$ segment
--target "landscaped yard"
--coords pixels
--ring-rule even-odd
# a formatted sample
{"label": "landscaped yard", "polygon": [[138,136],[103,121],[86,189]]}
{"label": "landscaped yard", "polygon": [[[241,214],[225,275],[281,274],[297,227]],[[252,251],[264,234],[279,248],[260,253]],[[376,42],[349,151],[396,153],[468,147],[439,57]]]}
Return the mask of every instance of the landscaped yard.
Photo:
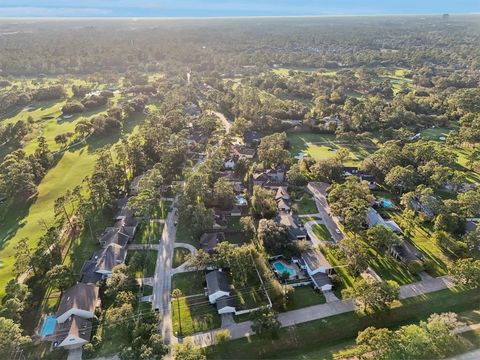
{"label": "landscaped yard", "polygon": [[184,336],[190,335],[194,333],[219,328],[221,324],[221,321],[215,306],[209,303],[207,298],[203,295],[190,297],[183,297],[179,299],[179,303],[177,305],[177,300],[172,299],[172,322],[174,334],[180,334],[180,325],[181,327],[181,334]]}
{"label": "landscaped yard", "polygon": [[173,275],[172,280],[172,289],[180,289],[185,297],[186,296],[202,294],[205,292],[205,273],[202,271],[193,271]]}
{"label": "landscaped yard", "polygon": [[326,301],[324,296],[319,292],[314,291],[314,289],[309,285],[305,286],[295,287],[292,304],[288,307],[288,311],[325,303]]}
{"label": "landscaped yard", "polygon": [[193,234],[192,235],[191,229],[188,224],[180,217],[178,220],[177,226],[176,237],[176,242],[187,243],[192,245],[198,249],[200,246],[199,242],[199,238]]}
{"label": "landscaped yard", "polygon": [[[208,349],[208,357],[214,359],[234,358],[240,354],[245,358],[277,358],[280,353],[285,358],[295,358],[302,359],[305,352],[325,353],[326,359],[333,348],[336,352],[339,348],[339,344],[349,345],[357,335],[359,331],[369,326],[384,327],[395,327],[409,323],[416,323],[427,318],[431,314],[451,311],[460,313],[462,317],[469,318],[469,313],[477,311],[480,298],[480,293],[476,291],[461,292],[455,290],[444,290],[418,297],[402,300],[384,316],[367,316],[359,315],[354,312],[347,313],[305,323],[295,326],[281,329],[278,340],[264,339],[255,336],[231,341]],[[479,322],[474,317],[471,322]],[[319,357],[306,357],[316,359]]]}
{"label": "landscaped yard", "polygon": [[[140,244],[158,244],[160,241],[163,229],[163,224],[158,222],[150,221],[150,229],[148,229],[146,222],[142,222],[134,238],[133,243]],[[149,237],[150,234],[150,239]]]}
{"label": "landscaped yard", "polygon": [[293,208],[297,214],[303,215],[306,214],[314,214],[318,213],[318,210],[315,202],[310,195],[304,194],[303,195],[300,199],[295,201],[293,205]]}
{"label": "landscaped yard", "polygon": [[384,280],[392,280],[396,281],[400,285],[408,284],[420,280],[419,276],[411,273],[398,261],[390,256],[377,254],[373,256],[373,260],[369,262],[369,263],[373,270]]}
{"label": "landscaped yard", "polygon": [[175,248],[174,251],[173,256],[173,260],[172,267],[175,268],[183,264],[187,259],[190,254],[190,252],[188,249],[184,248]]}
{"label": "landscaped yard", "polygon": [[[126,263],[130,265],[131,264],[133,265],[137,277],[141,278],[148,277],[153,277],[155,273],[156,262],[158,254],[157,250],[128,250],[127,256]],[[136,257],[136,259],[133,258]]]}

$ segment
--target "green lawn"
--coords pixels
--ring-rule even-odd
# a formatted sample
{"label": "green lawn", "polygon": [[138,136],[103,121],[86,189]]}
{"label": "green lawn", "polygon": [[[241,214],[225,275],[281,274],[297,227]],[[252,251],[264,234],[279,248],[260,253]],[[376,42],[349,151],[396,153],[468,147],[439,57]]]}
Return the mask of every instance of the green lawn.
{"label": "green lawn", "polygon": [[410,323],[414,323],[427,318],[430,314],[450,311],[457,312],[466,312],[477,309],[480,301],[480,293],[476,291],[460,292],[456,290],[443,290],[427,295],[403,300],[387,313],[369,316],[359,315],[354,312],[347,313],[305,323],[295,326],[281,329],[278,340],[261,339],[255,336],[230,341],[216,347],[208,348],[208,359],[217,359],[234,358],[241,354],[243,358],[278,358],[280,353],[282,358],[303,358],[304,353],[324,353],[328,356],[329,348],[333,346],[337,351],[343,345],[347,345],[353,341],[359,331],[369,326],[384,327],[395,327]]}
{"label": "green lawn", "polygon": [[181,326],[183,336],[187,336],[194,333],[219,328],[221,324],[221,321],[215,306],[209,303],[207,298],[203,295],[190,297],[187,298],[183,297],[179,299],[179,305],[174,298],[171,305],[172,309],[172,323],[174,334],[179,334]]}
{"label": "green lawn", "polygon": [[314,291],[313,287],[306,285],[308,286],[295,287],[292,304],[287,308],[287,311],[293,310],[315,305],[322,304],[326,302],[325,297],[319,292]]}
{"label": "green lawn", "polygon": [[331,235],[327,228],[324,224],[314,224],[312,227],[312,229],[315,235],[320,239],[324,241],[330,241],[331,239]]}
{"label": "green lawn", "polygon": [[198,249],[200,246],[199,242],[199,238],[193,234],[192,233],[188,223],[181,218],[183,217],[179,217],[176,232],[176,242],[186,243],[190,244],[194,246]]}
{"label": "green lawn", "polygon": [[187,259],[188,255],[190,255],[190,251],[188,249],[184,248],[175,248],[174,251],[173,256],[173,260],[172,267],[175,268],[183,264]]}
{"label": "green lawn", "polygon": [[[148,229],[146,222],[142,222],[134,238],[133,243],[140,244],[159,244],[163,229],[163,224],[154,221],[150,221],[150,229]],[[149,237],[149,231],[150,233],[150,240]]]}
{"label": "green lawn", "polygon": [[304,194],[303,195],[299,200],[298,200],[294,202],[293,207],[293,208],[297,214],[303,215],[308,214],[314,214],[318,213],[318,210],[315,202],[310,195]]}
{"label": "green lawn", "polygon": [[373,270],[384,280],[392,280],[396,281],[399,285],[403,285],[415,282],[420,280],[419,276],[411,273],[398,261],[392,257],[387,255],[374,254],[373,256],[374,260],[370,261],[369,263]]}
{"label": "green lawn", "polygon": [[205,292],[205,273],[202,271],[193,271],[173,275],[172,280],[172,290],[177,288],[181,290],[183,295],[186,296],[202,294]]}
{"label": "green lawn", "polygon": [[135,254],[139,254],[142,260],[135,268],[136,277],[142,278],[149,277],[153,277],[155,273],[155,268],[158,255],[157,250],[128,250],[126,262],[129,265],[132,258]]}

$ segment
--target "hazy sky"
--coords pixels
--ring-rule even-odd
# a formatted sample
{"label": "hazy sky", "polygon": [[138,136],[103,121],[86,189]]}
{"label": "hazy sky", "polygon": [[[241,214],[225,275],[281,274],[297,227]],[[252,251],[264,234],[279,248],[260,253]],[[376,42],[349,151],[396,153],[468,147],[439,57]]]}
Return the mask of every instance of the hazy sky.
{"label": "hazy sky", "polygon": [[288,16],[311,15],[365,15],[388,14],[418,14],[441,13],[463,13],[480,12],[480,0],[74,0],[0,0],[0,17],[30,17],[34,16],[45,17],[65,16],[112,17],[120,16],[137,17],[196,17],[219,16]]}

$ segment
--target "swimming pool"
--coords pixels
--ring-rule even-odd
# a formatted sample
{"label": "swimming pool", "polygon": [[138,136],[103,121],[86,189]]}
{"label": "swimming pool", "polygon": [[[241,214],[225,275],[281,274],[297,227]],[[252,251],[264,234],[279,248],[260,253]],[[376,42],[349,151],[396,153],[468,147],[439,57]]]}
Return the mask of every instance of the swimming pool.
{"label": "swimming pool", "polygon": [[235,198],[236,205],[247,205],[247,201],[245,197],[246,196],[239,194],[241,195],[236,195]]}
{"label": "swimming pool", "polygon": [[55,315],[50,315],[45,318],[39,335],[43,337],[52,335],[54,333],[56,324],[56,319]]}
{"label": "swimming pool", "polygon": [[292,268],[288,266],[286,266],[283,262],[279,261],[277,261],[273,263],[273,267],[277,270],[279,274],[286,273],[284,272],[288,273],[290,278],[294,277],[296,275],[296,271]]}
{"label": "swimming pool", "polygon": [[383,207],[390,209],[393,209],[394,207],[393,203],[388,199],[381,199],[381,203]]}

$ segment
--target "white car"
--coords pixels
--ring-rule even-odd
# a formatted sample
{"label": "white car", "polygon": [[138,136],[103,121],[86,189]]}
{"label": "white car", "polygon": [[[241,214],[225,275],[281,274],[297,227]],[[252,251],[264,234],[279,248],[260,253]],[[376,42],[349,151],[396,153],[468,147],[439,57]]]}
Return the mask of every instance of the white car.
{"label": "white car", "polygon": [[341,234],[341,232],[338,228],[334,230],[336,231],[335,232],[339,235]]}

